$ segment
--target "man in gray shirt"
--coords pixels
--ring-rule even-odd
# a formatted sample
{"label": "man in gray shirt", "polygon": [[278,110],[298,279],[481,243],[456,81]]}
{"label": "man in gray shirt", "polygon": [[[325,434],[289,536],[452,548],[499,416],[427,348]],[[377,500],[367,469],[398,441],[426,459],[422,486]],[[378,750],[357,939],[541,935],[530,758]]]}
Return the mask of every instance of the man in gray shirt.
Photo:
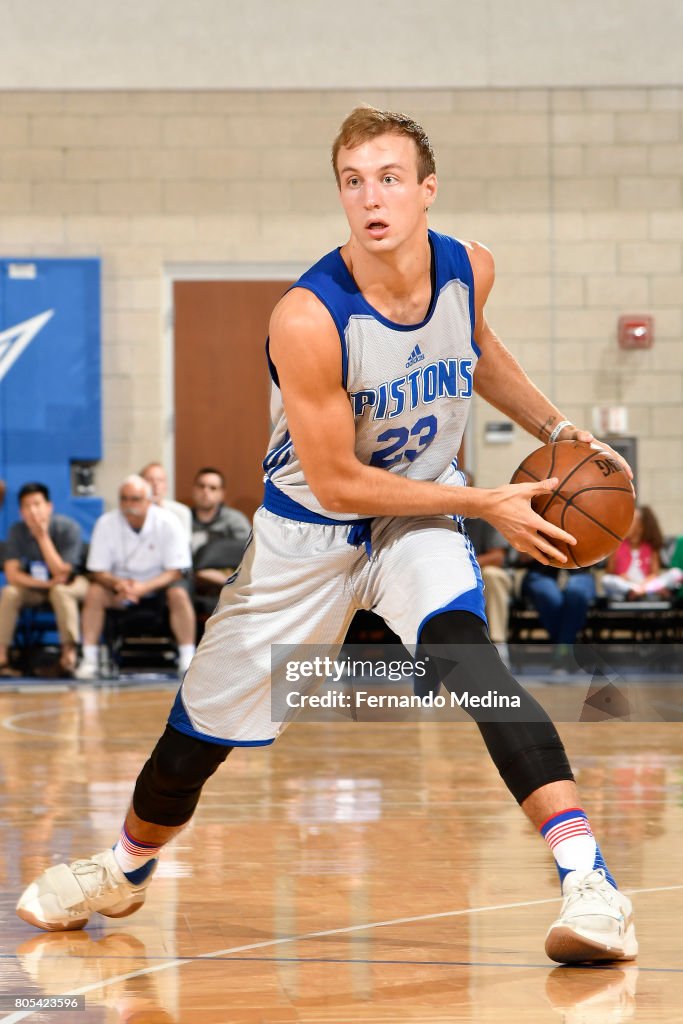
{"label": "man in gray shirt", "polygon": [[8,655],[19,613],[22,607],[50,603],[55,613],[61,646],[60,666],[65,673],[71,674],[76,664],[76,649],[80,639],[79,618],[79,603],[84,600],[88,587],[85,577],[77,574],[82,561],[83,547],[80,527],[76,521],[66,516],[54,514],[47,486],[41,483],[26,483],[19,492],[19,505],[21,520],[11,526],[8,537],[4,570],[8,581],[0,595],[0,675],[20,675],[9,664]]}
{"label": "man in gray shirt", "polygon": [[239,565],[251,531],[251,526],[247,517],[237,510],[224,505],[225,484],[223,474],[213,467],[203,467],[195,476],[193,487],[192,528],[192,549],[196,594],[200,597],[210,597],[212,605],[227,577]]}

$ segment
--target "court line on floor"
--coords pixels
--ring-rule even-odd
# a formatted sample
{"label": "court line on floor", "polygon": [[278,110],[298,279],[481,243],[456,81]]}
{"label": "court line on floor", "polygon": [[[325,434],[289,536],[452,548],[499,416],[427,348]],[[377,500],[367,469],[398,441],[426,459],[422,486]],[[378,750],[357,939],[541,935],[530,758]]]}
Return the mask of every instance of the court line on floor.
{"label": "court line on floor", "polygon": [[[73,732],[56,732],[52,730],[26,727],[16,723],[24,719],[53,717],[58,713],[62,713],[64,709],[57,704],[51,707],[31,710],[10,715],[0,721],[0,726],[10,732],[22,735],[31,735],[55,739],[78,740],[88,740],[87,736],[79,729]],[[148,735],[140,734],[128,736],[107,737],[107,742],[129,742],[136,740],[156,739],[157,733]],[[76,724],[81,720],[83,713],[82,708],[76,706],[68,710],[78,720]],[[143,704],[148,702],[138,702],[136,710]]]}
{"label": "court line on floor", "polygon": [[[559,902],[559,897],[537,900],[500,904],[391,919],[305,933],[215,950],[189,958],[179,958],[89,984],[70,991],[68,995],[82,995],[110,985],[204,960],[229,958],[234,954],[320,938],[343,935],[380,928],[510,909],[519,909]],[[14,1013],[0,1019],[0,1024],[15,1024],[40,1011],[31,1009]],[[677,891],[683,889],[683,884],[670,886],[628,890],[633,895]]]}
{"label": "court line on floor", "polygon": [[[456,960],[428,960],[364,957],[360,958],[287,956],[251,956],[221,955],[213,953],[181,957],[179,963],[186,964],[203,960],[209,957],[218,962],[293,964],[369,965],[426,966],[452,966],[485,968],[548,969],[554,966],[547,961],[537,963],[531,962]],[[634,962],[606,961],[602,963],[586,964],[576,964],[573,968],[588,971],[623,971],[633,967],[641,973],[650,973],[683,974],[683,967],[644,967]],[[110,962],[118,960],[128,960],[135,957],[131,954],[105,955],[97,956],[98,961]],[[0,961],[16,960],[16,954],[0,953]],[[166,957],[154,956],[145,956],[148,962],[165,961]],[[50,958],[49,954],[45,959],[63,960],[68,958],[66,954],[56,954]],[[99,983],[100,988],[120,979],[113,978]],[[290,939],[281,941],[294,941]]]}
{"label": "court line on floor", "polygon": [[[72,732],[58,732],[45,728],[32,728],[17,724],[22,720],[34,717],[45,718],[63,712],[63,705],[55,704],[47,708],[35,709],[10,715],[0,720],[0,728],[21,735],[29,735],[55,740],[90,740],[89,736],[79,729]],[[341,717],[335,720],[323,722],[297,721],[290,722],[290,729],[316,725],[359,724],[366,728],[379,728],[388,724],[402,727],[427,726],[472,727],[476,724],[472,720],[451,718],[410,720],[406,719],[392,722],[353,722]],[[105,742],[116,745],[136,741],[155,742],[159,735],[157,731],[149,734],[139,733],[134,735],[108,736]],[[352,748],[337,747],[334,756],[356,758],[365,756],[365,752]],[[683,718],[683,704],[680,709],[682,713],[681,719],[666,721],[658,720],[650,722],[632,721],[619,723],[625,725],[657,724],[662,725],[680,725]],[[161,690],[154,688],[145,688],[144,693],[155,696],[155,700],[137,701],[137,709],[142,704],[157,703],[156,697],[171,690]],[[405,750],[393,752],[389,750],[383,752],[383,757],[421,757],[420,752],[411,753]],[[130,692],[139,696],[141,689],[130,687],[117,691],[117,697]],[[83,714],[81,707],[76,706],[70,709],[78,724]],[[599,724],[595,723],[582,723],[571,719],[564,724]],[[375,756],[377,751],[368,751],[367,756]],[[292,755],[297,757],[297,748],[292,748]],[[79,692],[70,688],[68,692]]]}

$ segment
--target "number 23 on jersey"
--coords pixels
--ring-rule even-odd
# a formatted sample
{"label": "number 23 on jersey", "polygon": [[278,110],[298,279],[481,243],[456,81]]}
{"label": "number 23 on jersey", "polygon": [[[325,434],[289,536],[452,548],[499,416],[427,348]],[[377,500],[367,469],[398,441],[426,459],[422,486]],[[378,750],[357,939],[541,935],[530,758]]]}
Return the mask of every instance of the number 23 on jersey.
{"label": "number 23 on jersey", "polygon": [[412,462],[430,445],[436,435],[438,423],[435,415],[428,415],[420,418],[410,429],[406,427],[396,427],[388,429],[378,435],[377,441],[383,445],[374,452],[370,461],[371,466],[386,469],[399,462],[404,458]]}

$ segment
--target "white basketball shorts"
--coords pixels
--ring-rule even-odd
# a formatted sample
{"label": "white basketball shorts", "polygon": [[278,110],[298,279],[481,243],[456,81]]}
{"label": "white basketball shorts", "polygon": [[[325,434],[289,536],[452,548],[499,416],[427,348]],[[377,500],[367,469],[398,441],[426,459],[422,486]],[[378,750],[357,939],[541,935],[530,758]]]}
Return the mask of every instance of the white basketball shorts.
{"label": "white basketball shorts", "polygon": [[362,608],[379,614],[406,645],[416,645],[424,622],[440,612],[456,608],[472,612],[486,621],[481,575],[472,546],[460,524],[447,516],[412,518],[379,517],[371,521],[372,553],[348,543],[349,525],[310,524],[283,518],[261,507],[254,516],[253,535],[238,570],[225,586],[178,694],[168,722],[181,732],[230,746],[270,744],[285,724],[271,719],[271,644],[317,644],[329,649],[342,643],[354,613]]}

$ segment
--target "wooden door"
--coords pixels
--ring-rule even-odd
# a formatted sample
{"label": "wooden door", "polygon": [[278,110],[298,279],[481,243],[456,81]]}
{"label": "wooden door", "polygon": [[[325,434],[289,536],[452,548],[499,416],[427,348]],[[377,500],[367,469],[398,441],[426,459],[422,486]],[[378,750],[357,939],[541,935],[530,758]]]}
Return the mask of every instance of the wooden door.
{"label": "wooden door", "polygon": [[270,432],[269,407],[270,385],[265,349],[269,318],[273,308],[290,284],[286,281],[198,281],[175,281],[174,288],[175,329],[175,463],[176,498],[190,503],[193,477],[201,466],[214,466],[224,473],[226,480],[226,502],[251,517],[262,500],[263,483],[261,466]]}

